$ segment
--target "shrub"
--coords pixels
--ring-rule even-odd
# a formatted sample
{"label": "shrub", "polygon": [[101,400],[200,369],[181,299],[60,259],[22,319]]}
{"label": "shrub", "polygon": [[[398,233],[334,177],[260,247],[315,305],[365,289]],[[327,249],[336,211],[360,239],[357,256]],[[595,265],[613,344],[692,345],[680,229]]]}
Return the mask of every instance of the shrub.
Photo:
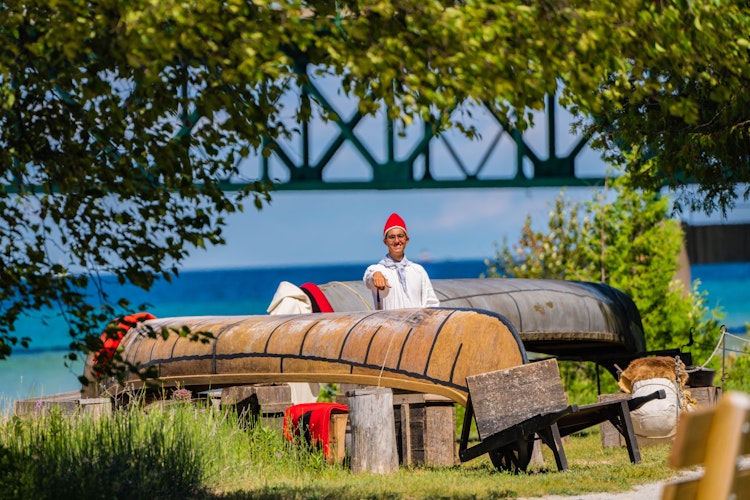
{"label": "shrub", "polygon": [[[718,321],[721,311],[708,311],[706,293],[699,291],[699,281],[690,284],[682,283],[676,278],[684,235],[680,222],[669,217],[668,200],[656,194],[643,193],[628,187],[621,176],[610,183],[617,197],[608,203],[606,193],[596,193],[593,200],[582,205],[566,201],[564,190],[555,201],[546,232],[532,230],[532,221],[528,216],[518,242],[511,249],[505,240],[502,247],[497,247],[495,260],[487,262],[489,277],[541,278],[603,282],[628,294],[640,310],[647,350],[686,347],[692,334],[694,342],[691,351],[694,361],[708,358],[719,337]],[[597,372],[594,363],[561,362],[561,372],[568,392],[580,402],[595,400]],[[611,376],[601,379],[605,393],[617,390]]]}

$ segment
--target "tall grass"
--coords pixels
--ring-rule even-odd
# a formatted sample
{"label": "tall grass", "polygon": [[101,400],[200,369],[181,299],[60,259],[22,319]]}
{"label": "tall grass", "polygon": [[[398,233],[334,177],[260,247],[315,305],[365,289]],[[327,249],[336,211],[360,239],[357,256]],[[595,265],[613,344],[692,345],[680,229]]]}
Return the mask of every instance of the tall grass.
{"label": "tall grass", "polygon": [[53,411],[35,419],[11,417],[0,422],[0,498],[53,498],[244,499],[329,498],[334,499],[387,498],[508,498],[542,496],[553,494],[572,495],[595,491],[623,491],[636,484],[661,480],[673,474],[665,466],[668,446],[641,448],[643,463],[630,465],[626,449],[603,449],[597,432],[571,438],[565,447],[571,469],[564,473],[556,472],[552,455],[545,448],[545,460],[551,467],[534,467],[528,473],[516,475],[498,472],[485,456],[451,468],[403,467],[392,475],[354,474],[344,466],[327,464],[321,451],[286,441],[277,426],[261,423],[245,426],[235,413],[213,409],[209,404],[171,403],[146,409],[136,405],[96,418],[84,414],[72,416]]}
{"label": "tall grass", "polygon": [[263,425],[254,425],[248,429],[240,425],[236,413],[213,410],[208,403],[179,403],[144,407],[139,401],[105,416],[94,417],[88,414],[66,415],[55,409],[35,418],[10,417],[0,421],[0,499],[58,498],[205,498],[220,489],[241,487],[248,474],[256,480],[282,475],[292,478],[317,472],[328,466],[322,452],[286,442],[279,431]]}
{"label": "tall grass", "polygon": [[66,416],[59,411],[52,410],[44,416],[36,419],[10,418],[0,429],[0,447],[4,462],[0,476],[0,489],[6,498],[144,498],[151,496],[158,498],[176,498],[193,496],[202,489],[205,481],[204,450],[198,441],[188,412],[150,412],[146,414],[132,414],[127,411],[118,412],[106,418],[95,418],[86,415]]}

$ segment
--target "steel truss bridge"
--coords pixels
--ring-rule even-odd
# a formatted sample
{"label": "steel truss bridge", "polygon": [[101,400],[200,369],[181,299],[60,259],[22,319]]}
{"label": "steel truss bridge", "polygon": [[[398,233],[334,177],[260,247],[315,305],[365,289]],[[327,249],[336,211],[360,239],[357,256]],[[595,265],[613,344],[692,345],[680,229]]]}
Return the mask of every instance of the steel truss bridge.
{"label": "steel truss bridge", "polygon": [[[296,132],[291,139],[264,139],[262,143],[263,155],[259,151],[239,164],[240,176],[222,181],[223,190],[232,191],[246,187],[249,182],[272,181],[276,190],[387,190],[404,189],[592,186],[603,185],[605,169],[601,159],[596,170],[581,175],[581,155],[589,152],[587,136],[574,137],[557,122],[558,111],[554,96],[547,96],[546,111],[536,116],[536,125],[523,134],[509,126],[504,117],[497,116],[489,107],[478,105],[472,112],[479,138],[470,139],[458,130],[435,134],[430,124],[422,122],[400,130],[385,109],[373,116],[362,113],[356,101],[341,95],[338,83],[318,79],[308,74],[308,84],[285,95],[291,109],[297,109],[299,98],[309,99],[313,108],[308,121],[296,123],[296,116],[284,117],[295,124]],[[189,128],[184,128],[177,135],[189,134]],[[14,186],[6,186],[6,190],[14,191]],[[335,117],[324,121],[323,116]]]}
{"label": "steel truss bridge", "polygon": [[[470,139],[458,131],[435,135],[428,123],[412,124],[408,130],[400,130],[384,111],[374,118],[359,111],[357,103],[336,94],[337,87],[326,89],[326,85],[310,77],[309,84],[299,89],[294,98],[310,98],[314,108],[310,121],[299,124],[296,135],[290,140],[265,140],[262,147],[271,154],[246,158],[244,167],[253,173],[241,177],[274,182],[276,190],[368,190],[503,187],[596,186],[604,183],[604,169],[602,159],[597,172],[580,175],[577,161],[587,145],[588,137],[574,137],[558,123],[554,96],[548,96],[546,110],[536,118],[537,124],[524,135],[509,126],[486,106],[481,106],[481,139]],[[227,181],[225,189],[233,190],[245,185],[240,181]],[[327,122],[320,118],[324,113],[338,118]],[[562,143],[568,141],[564,153]]]}

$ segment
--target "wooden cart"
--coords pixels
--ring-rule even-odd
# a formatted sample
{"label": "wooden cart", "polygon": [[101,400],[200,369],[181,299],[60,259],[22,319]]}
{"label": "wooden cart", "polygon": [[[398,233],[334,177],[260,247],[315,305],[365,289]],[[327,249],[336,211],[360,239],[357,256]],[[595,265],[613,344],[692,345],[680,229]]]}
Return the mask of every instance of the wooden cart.
{"label": "wooden cart", "polygon": [[[488,453],[493,464],[500,470],[524,471],[530,463],[534,440],[538,438],[553,451],[558,470],[566,470],[568,466],[561,438],[605,421],[611,422],[624,437],[632,463],[641,462],[639,450],[629,413],[652,399],[665,399],[666,393],[662,389],[646,396],[584,405],[569,404],[563,388],[556,359],[549,359],[508,369],[467,377],[469,395],[459,447],[459,458],[462,463]],[[468,448],[469,432],[473,418],[476,422],[481,442]]]}

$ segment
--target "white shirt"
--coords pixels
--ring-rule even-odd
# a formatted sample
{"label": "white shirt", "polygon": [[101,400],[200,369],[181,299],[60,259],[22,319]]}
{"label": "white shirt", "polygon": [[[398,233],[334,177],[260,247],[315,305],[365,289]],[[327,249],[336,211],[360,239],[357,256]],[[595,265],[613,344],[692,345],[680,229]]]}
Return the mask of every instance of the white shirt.
{"label": "white shirt", "polygon": [[[406,282],[408,294],[404,291],[395,267],[388,267],[381,264],[370,265],[365,271],[363,279],[365,286],[372,291],[374,304],[376,309],[393,309],[427,307],[439,307],[439,302],[433,290],[428,274],[421,265],[411,262],[405,269]],[[378,271],[382,273],[390,286],[379,292],[373,284],[373,274]],[[378,291],[380,300],[380,308],[377,301]]]}

